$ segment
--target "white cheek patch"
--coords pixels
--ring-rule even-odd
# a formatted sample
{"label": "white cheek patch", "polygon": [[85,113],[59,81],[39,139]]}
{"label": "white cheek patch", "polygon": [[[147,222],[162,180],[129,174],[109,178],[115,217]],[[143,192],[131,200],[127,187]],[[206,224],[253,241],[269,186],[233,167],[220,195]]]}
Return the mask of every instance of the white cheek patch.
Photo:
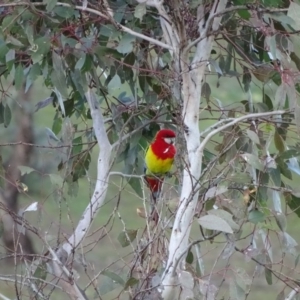
{"label": "white cheek patch", "polygon": [[174,142],[174,138],[164,138],[164,141],[168,144],[173,144]]}

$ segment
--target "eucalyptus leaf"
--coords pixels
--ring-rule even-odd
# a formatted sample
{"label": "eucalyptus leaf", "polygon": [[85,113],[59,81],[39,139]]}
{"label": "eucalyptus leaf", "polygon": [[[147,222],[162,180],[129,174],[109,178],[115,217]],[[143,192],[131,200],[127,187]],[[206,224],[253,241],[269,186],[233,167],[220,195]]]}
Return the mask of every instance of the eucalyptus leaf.
{"label": "eucalyptus leaf", "polygon": [[221,218],[217,216],[213,215],[207,215],[200,217],[198,220],[199,226],[200,224],[203,228],[207,229],[220,231],[228,233],[233,233],[233,231],[231,227],[228,223],[228,222]]}

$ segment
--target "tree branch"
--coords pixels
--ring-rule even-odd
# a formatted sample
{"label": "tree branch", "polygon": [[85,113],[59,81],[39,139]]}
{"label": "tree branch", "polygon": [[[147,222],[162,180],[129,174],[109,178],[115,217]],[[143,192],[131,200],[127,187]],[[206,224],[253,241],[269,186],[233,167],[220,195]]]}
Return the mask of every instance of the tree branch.
{"label": "tree branch", "polygon": [[208,134],[201,143],[198,149],[198,152],[203,152],[204,148],[209,140],[216,134],[227,128],[232,126],[240,122],[248,119],[263,118],[275,115],[280,115],[285,113],[288,112],[283,110],[279,110],[277,111],[261,113],[255,113],[242,116],[238,118],[236,118],[230,122],[220,127],[215,129]]}
{"label": "tree branch", "polygon": [[[122,31],[130,34],[138,38],[140,38],[146,40],[155,45],[162,47],[162,48],[174,51],[174,48],[170,45],[166,44],[155,39],[140,33],[134,31],[127,27],[122,25],[119,23],[115,22],[115,25]],[[56,6],[61,6],[65,7],[74,8],[77,10],[84,11],[94,14],[103,18],[108,21],[111,21],[110,17],[105,14],[104,14],[97,10],[90,8],[86,8],[83,6],[73,6],[67,3],[59,2],[57,2]],[[0,7],[6,7],[25,6],[44,6],[48,3],[38,2],[34,3],[22,2],[16,2],[14,3],[10,3],[0,4]]]}
{"label": "tree branch", "polygon": [[105,199],[108,185],[109,172],[111,167],[110,160],[112,149],[112,147],[108,139],[102,113],[96,101],[96,97],[93,91],[89,88],[86,94],[86,96],[90,109],[95,133],[99,148],[99,153],[97,167],[97,177],[95,189],[89,204],[85,210],[74,232],[68,240],[68,241],[63,244],[62,249],[66,251],[69,256],[80,244],[88,232],[93,221]]}

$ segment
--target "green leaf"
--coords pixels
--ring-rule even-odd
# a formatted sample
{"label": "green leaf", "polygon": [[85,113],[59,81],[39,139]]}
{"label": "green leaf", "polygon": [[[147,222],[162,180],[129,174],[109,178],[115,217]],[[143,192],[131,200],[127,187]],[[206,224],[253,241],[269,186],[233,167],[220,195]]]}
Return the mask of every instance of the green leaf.
{"label": "green leaf", "polygon": [[289,159],[291,158],[300,156],[300,151],[295,149],[289,149],[287,150],[282,153],[280,153],[280,158],[283,159]]}
{"label": "green leaf", "polygon": [[83,54],[78,60],[76,63],[75,68],[76,69],[77,69],[81,70],[85,62],[86,56],[86,54]]}
{"label": "green leaf", "polygon": [[4,123],[4,114],[5,108],[1,100],[0,105],[0,124]]}
{"label": "green leaf", "polygon": [[129,184],[132,188],[137,194],[139,197],[143,197],[142,185],[141,184],[141,179],[137,178],[130,178],[128,181]]}
{"label": "green leaf", "polygon": [[192,252],[193,251],[189,251],[186,257],[186,263],[192,264],[194,259],[194,256]]}
{"label": "green leaf", "polygon": [[285,199],[287,203],[287,204],[292,211],[300,218],[300,198],[293,195],[294,194],[288,193],[284,193]]}
{"label": "green leaf", "polygon": [[15,86],[16,90],[20,90],[22,87],[24,80],[24,73],[23,68],[21,64],[19,64],[16,69],[15,72]]}
{"label": "green leaf", "polygon": [[258,135],[254,131],[247,129],[246,132],[251,141],[253,141],[255,144],[260,145],[260,143]]}
{"label": "green leaf", "polygon": [[63,62],[61,56],[59,55],[54,51],[52,53],[53,70],[54,69],[51,74],[52,85],[56,88],[57,88],[60,93],[64,99],[67,99],[68,97],[68,93],[66,83],[65,73],[64,71]]}
{"label": "green leaf", "polygon": [[132,35],[128,33],[125,33],[122,37],[121,41],[119,43],[118,47],[116,48],[118,52],[122,54],[126,54],[132,51],[133,50],[133,46],[135,42],[136,39],[135,36]]}
{"label": "green leaf", "polygon": [[119,234],[118,239],[118,240],[122,247],[127,247],[131,242],[135,240],[137,234],[137,230],[132,230],[126,229],[126,231],[123,231]]}
{"label": "green leaf", "polygon": [[51,12],[55,7],[58,1],[56,0],[45,0],[42,2],[47,3],[46,8],[47,12]]}
{"label": "green leaf", "polygon": [[61,131],[62,125],[62,118],[61,118],[57,116],[56,116],[53,122],[52,129],[52,130],[56,135]]}
{"label": "green leaf", "polygon": [[11,110],[8,104],[7,103],[4,109],[4,127],[6,127],[7,128],[11,121],[12,115]]}
{"label": "green leaf", "polygon": [[141,22],[143,18],[143,17],[146,13],[146,5],[145,3],[141,3],[137,5],[136,5],[134,13],[134,17],[140,19]]}
{"label": "green leaf", "polygon": [[274,136],[274,142],[277,149],[280,153],[283,153],[284,152],[286,147],[285,146],[284,140],[282,138],[279,134],[277,130],[276,129]]}
{"label": "green leaf", "polygon": [[109,93],[112,94],[117,90],[120,90],[121,86],[121,80],[119,76],[120,75],[115,74],[113,78],[110,81],[107,86]]}
{"label": "green leaf", "polygon": [[253,210],[249,213],[248,218],[248,220],[252,223],[256,224],[264,221],[265,219],[265,214],[258,210]]}
{"label": "green leaf", "polygon": [[292,25],[295,30],[300,30],[300,5],[294,2],[290,2],[290,4],[287,15],[290,18],[296,23]]}
{"label": "green leaf", "polygon": [[206,229],[215,230],[228,233],[233,233],[233,231],[229,224],[224,220],[217,216],[211,215],[207,215],[200,217],[198,220],[199,225]]}
{"label": "green leaf", "polygon": [[60,175],[54,174],[49,174],[50,179],[52,184],[55,185],[59,186],[59,187],[63,185],[64,181],[63,179]]}
{"label": "green leaf", "polygon": [[280,171],[277,167],[276,169],[272,168],[269,170],[269,174],[271,179],[275,186],[279,187],[280,185],[281,187],[281,176]]}
{"label": "green leaf", "polygon": [[117,274],[113,272],[108,270],[105,270],[101,272],[102,275],[107,277],[111,279],[113,282],[117,283],[122,286],[126,285],[125,284],[124,280]]}
{"label": "green leaf", "polygon": [[208,100],[209,102],[209,99],[211,94],[211,90],[210,85],[206,82],[204,82],[202,86],[201,92],[201,96],[205,98],[207,102]]}
{"label": "green leaf", "polygon": [[265,276],[266,280],[269,285],[272,285],[272,262],[268,254],[266,254],[266,259]]}
{"label": "green leaf", "polygon": [[264,170],[264,167],[262,163],[257,156],[254,155],[249,153],[245,153],[241,155],[247,163],[256,169],[262,171]]}
{"label": "green leaf", "polygon": [[238,183],[242,183],[245,184],[251,182],[252,179],[248,172],[246,173],[239,172],[237,173],[230,174],[229,179],[230,182]]}
{"label": "green leaf", "polygon": [[284,214],[277,212],[275,212],[275,219],[277,224],[281,231],[285,232],[287,227],[287,223],[286,216]]}
{"label": "green leaf", "polygon": [[73,17],[75,15],[75,11],[74,9],[70,7],[56,6],[53,11],[55,15],[56,13],[58,16],[63,18],[66,19]]}
{"label": "green leaf", "polygon": [[46,280],[48,272],[47,271],[47,266],[46,262],[42,261],[44,262],[39,263],[33,275],[34,278],[38,278],[34,281],[36,281],[36,286],[39,288],[42,284],[43,286],[44,282],[37,279]]}
{"label": "green leaf", "polygon": [[126,282],[124,286],[124,290],[127,290],[128,288],[133,286],[139,283],[139,280],[133,277],[132,277],[130,278],[126,281]]}
{"label": "green leaf", "polygon": [[26,174],[30,174],[30,173],[35,171],[36,170],[32,168],[27,166],[18,166],[19,171],[20,169],[21,175],[22,176]]}
{"label": "green leaf", "polygon": [[226,211],[222,209],[214,209],[207,211],[208,214],[217,216],[224,220],[229,224],[232,229],[238,229],[239,227],[237,223],[233,221],[233,215]]}
{"label": "green leaf", "polygon": [[74,139],[73,140],[72,145],[73,143],[72,154],[73,155],[79,154],[82,150],[83,147],[82,142],[82,137],[81,136]]}

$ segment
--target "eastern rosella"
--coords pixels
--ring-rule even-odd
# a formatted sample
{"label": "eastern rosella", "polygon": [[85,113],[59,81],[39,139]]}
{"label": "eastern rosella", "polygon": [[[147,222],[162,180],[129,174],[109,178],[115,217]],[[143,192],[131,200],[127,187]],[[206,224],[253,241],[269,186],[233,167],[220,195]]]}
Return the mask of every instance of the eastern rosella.
{"label": "eastern rosella", "polygon": [[146,153],[145,160],[145,180],[151,192],[154,204],[159,196],[164,178],[171,170],[176,152],[176,149],[174,145],[176,135],[175,132],[169,129],[162,129],[157,133],[153,142],[149,146]]}

